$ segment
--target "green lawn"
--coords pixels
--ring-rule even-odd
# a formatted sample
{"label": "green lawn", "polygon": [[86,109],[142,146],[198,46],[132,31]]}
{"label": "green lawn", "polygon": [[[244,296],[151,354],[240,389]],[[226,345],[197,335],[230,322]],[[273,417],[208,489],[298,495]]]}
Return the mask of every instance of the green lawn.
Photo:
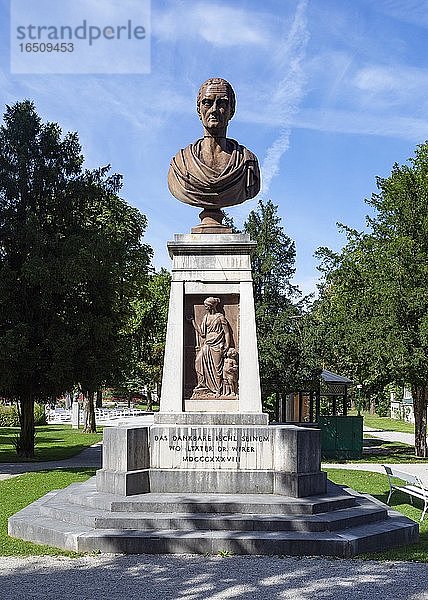
{"label": "green lawn", "polygon": [[428,463],[428,458],[424,458],[416,457],[414,446],[398,442],[391,442],[373,438],[367,439],[365,436],[364,443],[364,448],[363,455],[361,459],[350,460],[345,462],[352,463]]}
{"label": "green lawn", "polygon": [[367,413],[363,413],[364,425],[376,429],[391,431],[395,431],[405,433],[414,433],[414,424],[405,422],[400,420],[392,419],[388,417],[379,417],[375,415],[371,415]]}
{"label": "green lawn", "polygon": [[[147,404],[143,403],[144,404],[137,404],[133,407],[140,410],[148,411],[147,410]],[[154,412],[158,412],[159,410],[159,404],[155,404],[152,404],[152,411]]]}
{"label": "green lawn", "polygon": [[[60,460],[71,457],[102,439],[102,429],[98,428],[96,434],[85,434],[80,430],[71,429],[71,425],[56,424],[36,427],[36,461]],[[15,451],[13,441],[17,436],[20,428],[0,427],[0,462],[21,462]]]}
{"label": "green lawn", "polygon": [[[380,553],[373,553],[361,556],[363,558],[381,560],[400,560],[407,561],[428,562],[428,515],[421,524],[419,520],[421,515],[420,503],[417,507],[410,505],[408,496],[399,492],[395,492],[392,496],[391,505],[394,509],[420,524],[420,538],[418,543],[410,546],[394,549]],[[331,469],[327,470],[328,478],[335,483],[349,487],[361,493],[367,493],[386,503],[388,495],[389,489],[388,481],[386,475],[361,471]]]}
{"label": "green lawn", "polygon": [[7,536],[7,518],[26,506],[44,495],[51,490],[63,488],[75,482],[83,482],[95,474],[95,469],[69,469],[71,470],[28,473],[0,482],[0,556],[58,555],[77,556],[77,554],[51,547],[35,544]]}

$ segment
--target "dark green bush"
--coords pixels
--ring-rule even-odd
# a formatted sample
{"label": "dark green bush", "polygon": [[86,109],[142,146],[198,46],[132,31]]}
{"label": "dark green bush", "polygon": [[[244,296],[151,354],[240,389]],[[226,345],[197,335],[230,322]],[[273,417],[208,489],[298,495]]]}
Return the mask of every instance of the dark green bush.
{"label": "dark green bush", "polygon": [[19,427],[20,423],[19,422],[19,417],[15,406],[0,406],[0,427]]}
{"label": "dark green bush", "polygon": [[[19,417],[16,406],[12,405],[13,406],[0,406],[0,427],[20,427]],[[46,425],[47,422],[44,405],[39,404],[35,404],[34,411],[35,426],[42,425]]]}
{"label": "dark green bush", "polygon": [[47,420],[45,410],[45,406],[41,404],[35,404],[34,413],[35,426],[41,425],[45,425],[47,424]]}

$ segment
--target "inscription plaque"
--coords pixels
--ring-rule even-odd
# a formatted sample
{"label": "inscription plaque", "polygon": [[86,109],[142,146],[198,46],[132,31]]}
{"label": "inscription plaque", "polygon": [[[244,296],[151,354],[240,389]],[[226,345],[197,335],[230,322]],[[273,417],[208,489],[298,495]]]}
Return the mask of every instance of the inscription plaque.
{"label": "inscription plaque", "polygon": [[273,443],[274,439],[273,432],[265,427],[215,426],[207,427],[187,427],[167,426],[159,427],[153,426],[150,431],[151,457],[151,468],[182,469],[220,469],[239,470],[272,469],[274,462]]}

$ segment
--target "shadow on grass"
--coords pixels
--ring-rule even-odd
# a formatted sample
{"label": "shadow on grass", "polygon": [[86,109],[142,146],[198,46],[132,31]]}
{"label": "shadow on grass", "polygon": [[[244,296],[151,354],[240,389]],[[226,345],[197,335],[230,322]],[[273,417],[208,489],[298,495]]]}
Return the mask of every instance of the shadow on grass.
{"label": "shadow on grass", "polygon": [[19,428],[0,428],[0,463],[23,463],[27,464],[33,462],[57,461],[72,458],[87,448],[101,440],[101,429],[98,430],[97,434],[86,434],[81,430],[73,430],[70,426],[64,425],[50,425],[44,426],[36,427],[36,435],[35,460],[24,460],[16,454],[13,441],[19,434]]}

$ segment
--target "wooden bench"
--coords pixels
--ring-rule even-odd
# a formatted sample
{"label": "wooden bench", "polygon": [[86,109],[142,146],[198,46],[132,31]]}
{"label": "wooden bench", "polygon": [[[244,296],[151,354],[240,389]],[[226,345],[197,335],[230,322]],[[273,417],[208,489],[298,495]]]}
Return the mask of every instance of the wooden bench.
{"label": "wooden bench", "polygon": [[[392,493],[396,490],[409,494],[411,503],[413,504],[413,497],[416,497],[424,502],[424,506],[421,518],[421,522],[424,518],[428,507],[428,486],[423,483],[420,478],[416,475],[401,471],[392,466],[382,465],[387,473],[390,489],[387,503],[389,503]],[[399,479],[405,483],[404,485],[394,482],[395,479]]]}

